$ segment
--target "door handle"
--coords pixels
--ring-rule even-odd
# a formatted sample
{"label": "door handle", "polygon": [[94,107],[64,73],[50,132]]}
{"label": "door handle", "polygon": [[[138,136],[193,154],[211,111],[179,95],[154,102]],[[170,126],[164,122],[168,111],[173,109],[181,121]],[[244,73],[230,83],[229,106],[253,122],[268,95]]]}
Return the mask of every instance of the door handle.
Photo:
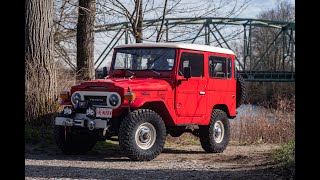
{"label": "door handle", "polygon": [[198,92],[201,94],[199,95],[205,95],[205,92],[203,91]]}

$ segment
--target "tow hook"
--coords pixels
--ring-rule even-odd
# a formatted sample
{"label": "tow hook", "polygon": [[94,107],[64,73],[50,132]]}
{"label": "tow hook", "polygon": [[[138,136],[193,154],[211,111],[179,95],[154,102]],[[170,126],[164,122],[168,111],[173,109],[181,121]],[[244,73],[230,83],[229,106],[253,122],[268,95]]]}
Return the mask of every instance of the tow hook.
{"label": "tow hook", "polygon": [[95,128],[95,124],[97,124],[93,121],[89,121],[88,124],[88,126],[89,130],[93,130]]}

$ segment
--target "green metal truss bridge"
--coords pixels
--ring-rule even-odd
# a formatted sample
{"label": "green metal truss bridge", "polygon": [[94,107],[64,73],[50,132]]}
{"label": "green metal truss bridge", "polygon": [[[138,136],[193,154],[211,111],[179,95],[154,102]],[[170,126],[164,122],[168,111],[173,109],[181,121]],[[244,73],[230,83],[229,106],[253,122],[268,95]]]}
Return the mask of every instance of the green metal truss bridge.
{"label": "green metal truss bridge", "polygon": [[[144,41],[155,42],[156,33],[159,32],[159,26],[163,26],[161,33],[161,42],[181,42],[202,44],[219,46],[225,48],[235,51],[237,56],[236,61],[238,73],[240,73],[246,81],[260,81],[283,82],[295,82],[295,22],[274,21],[258,19],[234,18],[168,18],[164,20],[160,19],[148,20],[144,20],[143,25]],[[100,67],[103,62],[117,44],[128,44],[133,42],[130,23],[125,22],[94,27],[96,33],[106,32],[111,32],[115,33],[113,37],[102,53],[95,61],[96,71]],[[259,34],[260,31],[274,32],[268,39],[262,50],[258,46],[254,44],[257,40],[254,34]],[[232,40],[236,40],[241,46],[237,49],[233,49],[231,45]],[[225,29],[229,27],[235,28],[227,33]]]}

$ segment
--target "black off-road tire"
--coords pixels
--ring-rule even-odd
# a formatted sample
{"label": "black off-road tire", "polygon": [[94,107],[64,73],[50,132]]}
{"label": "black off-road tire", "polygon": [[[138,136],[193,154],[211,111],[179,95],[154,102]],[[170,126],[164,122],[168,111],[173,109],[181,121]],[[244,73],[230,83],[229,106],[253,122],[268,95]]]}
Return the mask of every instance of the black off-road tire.
{"label": "black off-road tire", "polygon": [[62,152],[66,154],[71,155],[85,154],[93,148],[97,141],[97,137],[95,135],[91,134],[84,134],[76,133],[71,127],[67,127],[67,131],[66,136],[65,138],[65,127],[63,126],[54,126],[54,131],[53,131],[55,143]]}
{"label": "black off-road tire", "polygon": [[[120,125],[119,134],[119,146],[126,154],[131,160],[140,161],[149,161],[157,157],[163,150],[166,138],[166,128],[164,123],[160,115],[153,111],[148,109],[139,109],[133,111],[126,116]],[[153,145],[148,149],[144,149],[140,148],[135,138],[135,135],[140,125],[145,124],[143,123],[148,123],[154,126],[156,134],[155,141]]]}
{"label": "black off-road tire", "polygon": [[[229,120],[226,113],[223,111],[219,109],[214,109],[212,112],[210,121],[209,125],[203,126],[199,126],[199,135],[202,148],[208,153],[219,153],[223,152],[226,148],[229,142],[230,134],[230,129]],[[214,130],[214,126],[217,121],[218,121],[222,122],[224,130],[223,137],[221,141],[222,142],[216,142],[214,135],[215,131]]]}
{"label": "black off-road tire", "polygon": [[238,73],[237,73],[236,90],[236,108],[240,107],[245,101],[246,99],[246,89],[245,82],[242,76]]}

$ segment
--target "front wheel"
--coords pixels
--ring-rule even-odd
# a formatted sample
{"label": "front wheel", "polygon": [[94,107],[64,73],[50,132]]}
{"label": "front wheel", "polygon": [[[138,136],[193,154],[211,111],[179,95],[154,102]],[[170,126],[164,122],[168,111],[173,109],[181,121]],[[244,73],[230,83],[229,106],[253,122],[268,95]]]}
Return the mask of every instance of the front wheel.
{"label": "front wheel", "polygon": [[97,138],[94,134],[90,133],[82,133],[71,127],[57,126],[55,126],[53,131],[54,137],[55,142],[59,149],[63,151],[63,153],[68,154],[84,154],[91,150],[97,142]]}
{"label": "front wheel", "polygon": [[161,117],[155,112],[151,110],[147,109],[138,109],[128,114],[123,121],[120,126],[119,133],[119,144],[120,148],[124,151],[131,160],[144,161],[148,161],[153,159],[157,157],[162,151],[165,143],[166,135],[166,128],[164,123]]}
{"label": "front wheel", "polygon": [[209,153],[218,153],[223,152],[226,148],[229,142],[230,132],[230,127],[228,118],[225,112],[219,109],[214,109],[212,113],[209,125],[203,126],[199,126],[199,133],[201,145],[204,150]]}

